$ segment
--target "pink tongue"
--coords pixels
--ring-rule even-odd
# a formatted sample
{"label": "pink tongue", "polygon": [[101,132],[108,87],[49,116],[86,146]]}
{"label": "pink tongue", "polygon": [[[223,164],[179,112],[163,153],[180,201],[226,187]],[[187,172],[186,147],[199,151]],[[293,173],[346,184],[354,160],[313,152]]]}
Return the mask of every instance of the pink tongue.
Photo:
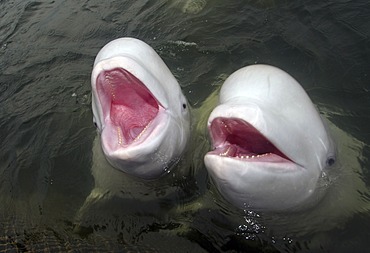
{"label": "pink tongue", "polygon": [[[159,110],[159,106],[155,98],[143,83],[125,69],[118,68],[101,72],[97,78],[97,88],[105,97],[110,103],[110,118],[113,124],[117,126],[121,132],[117,134],[120,144],[130,144],[143,132],[148,125],[156,116]],[[103,109],[105,115],[108,109],[108,107],[106,110]]]}

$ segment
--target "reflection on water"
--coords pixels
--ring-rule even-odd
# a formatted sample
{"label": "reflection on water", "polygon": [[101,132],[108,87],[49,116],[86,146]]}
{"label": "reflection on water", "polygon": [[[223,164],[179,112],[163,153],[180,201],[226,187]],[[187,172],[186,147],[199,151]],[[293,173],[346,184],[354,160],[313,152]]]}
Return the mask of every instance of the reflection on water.
{"label": "reflection on water", "polygon": [[[175,249],[184,252],[256,251],[261,250],[297,252],[314,251],[346,252],[350,250],[360,252],[368,248],[370,216],[369,211],[370,198],[368,187],[370,183],[369,156],[369,56],[370,19],[366,10],[370,7],[367,1],[264,1],[207,1],[203,0],[117,1],[22,1],[0,1],[0,140],[0,201],[0,251],[39,251],[43,250],[60,251],[79,249],[83,251],[171,251]],[[340,166],[332,175],[330,190],[325,198],[316,208],[295,214],[269,214],[235,209],[220,197],[206,174],[201,155],[207,151],[208,145],[202,134],[192,142],[194,154],[187,154],[177,170],[157,182],[146,183],[122,177],[126,183],[120,194],[106,201],[95,203],[85,218],[86,226],[76,227],[76,215],[95,184],[91,174],[93,141],[96,134],[92,121],[90,105],[90,75],[94,58],[101,47],[111,40],[123,36],[133,36],[146,41],[160,54],[177,78],[195,111],[229,74],[243,66],[255,63],[266,63],[280,67],[296,78],[303,86],[324,116],[330,120],[340,156]]]}

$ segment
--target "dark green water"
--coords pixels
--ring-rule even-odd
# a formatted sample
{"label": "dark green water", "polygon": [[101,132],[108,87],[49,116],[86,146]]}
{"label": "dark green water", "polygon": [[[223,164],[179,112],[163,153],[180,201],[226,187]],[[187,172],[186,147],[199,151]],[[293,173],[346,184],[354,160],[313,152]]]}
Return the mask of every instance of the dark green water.
{"label": "dark green water", "polygon": [[[167,252],[366,252],[370,245],[370,195],[368,189],[370,182],[370,95],[370,3],[366,1],[314,1],[234,0],[228,1],[206,0],[63,1],[0,0],[0,252],[36,252],[40,251],[105,252],[152,251]],[[127,197],[114,199],[97,207],[91,215],[90,227],[76,233],[75,220],[76,213],[94,186],[94,180],[90,172],[93,142],[96,132],[92,122],[90,82],[93,61],[100,48],[113,39],[130,36],[144,40],[159,53],[179,81],[191,105],[196,109],[216,89],[215,84],[239,68],[253,63],[266,63],[282,68],[293,76],[300,82],[324,116],[340,129],[337,134],[341,165],[336,174],[338,178],[331,186],[328,195],[318,207],[298,214],[267,214],[233,208],[220,197],[207,176],[201,157],[185,158],[192,160],[190,171],[186,176],[179,177],[176,171],[156,183],[137,182],[127,186]],[[138,188],[152,189],[159,198],[142,201]]]}

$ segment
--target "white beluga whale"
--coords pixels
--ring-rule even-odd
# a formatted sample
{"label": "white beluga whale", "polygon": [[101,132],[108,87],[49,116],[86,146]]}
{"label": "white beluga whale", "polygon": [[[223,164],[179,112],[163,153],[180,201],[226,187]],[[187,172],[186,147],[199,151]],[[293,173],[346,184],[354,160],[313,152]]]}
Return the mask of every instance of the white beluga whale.
{"label": "white beluga whale", "polygon": [[162,202],[170,202],[176,197],[176,186],[172,187],[173,177],[167,177],[162,175],[172,172],[172,168],[176,167],[176,174],[182,175],[179,168],[190,138],[190,115],[188,103],[181,90],[180,86],[166,65],[156,52],[147,44],[140,40],[133,38],[120,38],[110,42],[101,49],[96,57],[91,77],[93,120],[99,132],[93,141],[91,171],[94,181],[93,189],[75,215],[75,232],[80,233],[86,228],[110,224],[111,229],[115,226],[110,223],[113,217],[129,223],[136,219],[135,212],[141,212],[148,215],[139,217],[142,222],[150,220],[154,213],[160,212]]}
{"label": "white beluga whale", "polygon": [[92,95],[92,106],[94,121],[100,133],[101,145],[106,158],[112,166],[129,174],[145,179],[152,179],[157,178],[169,171],[182,154],[187,144],[190,132],[190,118],[187,101],[182,92],[179,84],[159,55],[148,45],[140,40],[132,38],[121,38],[110,42],[102,48],[96,57],[91,77]]}
{"label": "white beluga whale", "polygon": [[227,78],[221,88],[219,96],[219,102],[210,115],[207,123],[213,149],[205,155],[204,160],[206,167],[218,190],[224,198],[239,208],[272,211],[294,210],[311,205],[319,201],[325,191],[324,185],[326,172],[336,162],[336,149],[325,124],[322,120],[317,110],[304,90],[296,80],[285,72],[275,67],[264,65],[253,65],[239,69]]}

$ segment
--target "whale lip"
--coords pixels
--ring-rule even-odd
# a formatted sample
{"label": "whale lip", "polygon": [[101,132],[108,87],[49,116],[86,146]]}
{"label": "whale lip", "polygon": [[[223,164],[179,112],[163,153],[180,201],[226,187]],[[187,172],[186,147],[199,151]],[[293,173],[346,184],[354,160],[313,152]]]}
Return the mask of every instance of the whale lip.
{"label": "whale lip", "polygon": [[239,118],[216,117],[210,122],[209,129],[210,136],[212,141],[214,150],[207,153],[207,155],[216,155],[222,157],[236,159],[244,162],[285,163],[294,163],[283,153],[263,135],[252,125],[244,120]]}
{"label": "whale lip", "polygon": [[145,141],[156,132],[155,136],[160,136],[159,132],[154,129],[164,128],[167,121],[166,116],[165,109],[143,82],[139,80],[136,76],[126,69],[121,67],[117,67],[109,70],[102,70],[98,75],[96,79],[96,90],[103,114],[104,128],[102,132],[103,140],[103,148],[106,153],[112,155],[117,155],[121,153],[122,149],[127,149],[139,145]]}

